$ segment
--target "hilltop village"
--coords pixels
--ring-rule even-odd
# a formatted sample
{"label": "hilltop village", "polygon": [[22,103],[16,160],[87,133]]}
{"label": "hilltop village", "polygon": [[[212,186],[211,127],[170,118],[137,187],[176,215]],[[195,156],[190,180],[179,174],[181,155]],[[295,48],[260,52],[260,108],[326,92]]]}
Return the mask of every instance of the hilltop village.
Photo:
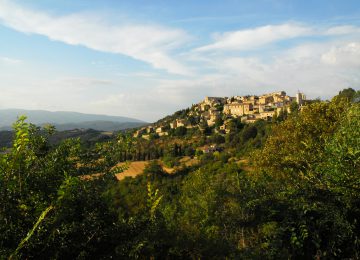
{"label": "hilltop village", "polygon": [[295,97],[288,96],[285,91],[280,91],[258,96],[254,95],[226,97],[207,97],[201,102],[185,110],[177,112],[172,116],[167,117],[149,126],[141,128],[134,133],[134,137],[141,137],[148,139],[152,133],[161,136],[167,136],[170,129],[184,128],[189,129],[198,128],[202,130],[207,127],[217,126],[215,130],[220,134],[224,134],[229,132],[228,123],[234,118],[238,118],[244,123],[253,123],[258,120],[272,121],[274,117],[278,116],[284,113],[291,113],[291,106],[294,105],[300,110],[306,102],[306,96],[302,93],[297,93]]}

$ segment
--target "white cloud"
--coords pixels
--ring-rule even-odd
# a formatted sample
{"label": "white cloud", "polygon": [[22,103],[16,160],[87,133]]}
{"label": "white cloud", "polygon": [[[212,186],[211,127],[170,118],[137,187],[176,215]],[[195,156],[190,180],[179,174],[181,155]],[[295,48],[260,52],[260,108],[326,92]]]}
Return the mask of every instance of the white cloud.
{"label": "white cloud", "polygon": [[[285,24],[281,25],[269,25],[256,28],[218,34],[214,43],[198,48],[196,52],[193,52],[188,56],[202,64],[203,71],[210,70],[223,76],[221,80],[216,82],[218,89],[216,93],[233,95],[242,94],[260,94],[268,91],[285,90],[292,96],[299,90],[304,91],[308,96],[313,98],[317,97],[330,98],[343,88],[349,87],[358,88],[360,84],[360,28],[352,25],[346,25],[329,27],[323,26],[301,26],[294,24]],[[307,36],[306,40],[287,42],[286,47],[276,47],[265,51],[263,47],[277,41],[285,41],[291,38],[295,38]],[[255,49],[261,52],[251,52],[244,56],[243,51]]]}
{"label": "white cloud", "polygon": [[360,66],[360,42],[353,42],[340,46],[333,47],[328,51],[321,56],[323,62],[326,64],[342,66]]}
{"label": "white cloud", "polygon": [[6,25],[16,30],[26,33],[44,35],[51,39],[73,45],[81,45],[95,50],[126,55],[138,60],[149,63],[154,67],[158,69],[164,69],[171,73],[185,75],[190,74],[190,71],[183,65],[170,56],[171,50],[188,40],[189,36],[182,30],[169,28],[156,25],[108,25],[103,20],[98,17],[82,14],[75,14],[58,17],[52,16],[46,13],[32,10],[24,8],[7,0],[0,0],[0,19]]}
{"label": "white cloud", "polygon": [[313,43],[303,44],[284,50],[278,51],[270,57],[264,58],[260,56],[246,57],[216,57],[215,63],[217,64],[218,72],[225,76],[235,95],[237,87],[239,91],[244,88],[250,93],[260,94],[267,91],[280,90],[284,90],[293,95],[298,90],[304,91],[310,97],[314,98],[320,96],[325,98],[329,98],[334,95],[343,88],[350,87],[358,88],[360,84],[359,74],[360,68],[360,44],[356,42],[330,41],[332,42]]}
{"label": "white cloud", "polygon": [[330,28],[326,30],[324,34],[327,35],[338,35],[355,34],[359,34],[360,32],[360,28],[355,26],[349,25],[343,25],[341,26],[335,26]]}
{"label": "white cloud", "polygon": [[268,44],[276,41],[298,37],[308,35],[313,33],[313,29],[304,26],[293,24],[283,24],[279,25],[268,25],[252,29],[248,29],[222,33],[215,36],[215,42],[211,44],[200,47],[195,50],[199,51],[226,50],[245,50],[257,48]]}
{"label": "white cloud", "polygon": [[305,25],[301,25],[293,23],[287,23],[279,25],[267,25],[255,28],[215,34],[213,43],[194,49],[197,51],[234,51],[252,50],[253,49],[262,47],[275,42],[306,36],[335,36],[358,35],[360,34],[360,27],[349,25],[342,25],[325,28],[317,27],[312,27]]}
{"label": "white cloud", "polygon": [[14,65],[15,64],[19,64],[23,62],[22,60],[12,58],[6,57],[0,57],[0,60],[2,63]]}

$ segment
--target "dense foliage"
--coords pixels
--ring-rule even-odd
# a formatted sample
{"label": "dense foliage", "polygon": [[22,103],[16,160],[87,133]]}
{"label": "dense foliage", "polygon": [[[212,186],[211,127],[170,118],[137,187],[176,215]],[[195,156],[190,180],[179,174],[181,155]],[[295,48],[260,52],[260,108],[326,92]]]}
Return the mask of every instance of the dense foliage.
{"label": "dense foliage", "polygon": [[[53,146],[49,142],[53,129],[40,129],[26,123],[23,117],[14,125],[16,135],[11,149],[0,155],[0,258],[59,259],[185,258],[194,259],[204,258],[287,259],[342,258],[359,259],[360,208],[360,106],[357,102],[356,91],[344,90],[330,102],[313,102],[300,111],[281,116],[272,123],[258,121],[251,125],[245,125],[235,119],[229,124],[233,131],[223,136],[212,131],[195,134],[179,130],[172,136],[149,141],[134,139],[121,133],[115,140],[100,143],[90,147],[83,146],[78,139],[69,139]],[[151,160],[142,175],[135,178],[126,178],[118,183],[113,174],[123,169],[114,167],[120,160]],[[161,164],[176,167],[184,155],[197,157],[199,164],[181,167],[173,174],[165,173]],[[198,148],[210,144],[215,144],[222,148],[210,153],[202,153]]]}

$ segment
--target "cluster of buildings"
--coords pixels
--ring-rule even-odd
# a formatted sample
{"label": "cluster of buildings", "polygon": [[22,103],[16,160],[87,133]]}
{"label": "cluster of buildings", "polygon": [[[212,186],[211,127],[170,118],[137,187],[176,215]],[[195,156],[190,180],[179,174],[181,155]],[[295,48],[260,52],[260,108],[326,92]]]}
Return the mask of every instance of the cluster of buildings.
{"label": "cluster of buildings", "polygon": [[302,93],[297,93],[295,97],[288,96],[285,91],[276,92],[262,95],[263,96],[242,96],[234,97],[230,100],[227,100],[227,102],[224,106],[223,112],[225,115],[229,115],[233,117],[241,117],[241,121],[247,123],[252,123],[259,119],[267,120],[271,120],[275,115],[279,115],[282,111],[286,111],[290,113],[290,104],[296,101],[299,106],[302,106],[307,97]]}
{"label": "cluster of buildings", "polygon": [[150,125],[150,126],[143,127],[135,132],[133,136],[136,137],[141,137],[145,139],[150,139],[151,134],[156,134],[159,136],[163,136],[168,135],[168,132],[167,132],[165,127],[163,126],[154,126]]}
{"label": "cluster of buildings", "polygon": [[[260,119],[271,121],[273,117],[285,111],[290,113],[290,106],[293,102],[297,102],[300,107],[304,105],[306,97],[303,93],[298,92],[295,97],[288,96],[285,91],[280,91],[258,96],[254,95],[227,97],[206,97],[203,101],[196,105],[193,105],[187,114],[187,118],[178,118],[169,122],[165,121],[160,124],[162,125],[143,127],[134,134],[135,138],[141,136],[145,138],[149,137],[151,133],[155,133],[161,136],[168,135],[169,129],[175,129],[179,127],[192,128],[197,127],[201,128],[205,126],[213,126],[219,122],[223,122],[223,124],[219,126],[219,130],[227,133],[226,124],[231,118],[240,118],[243,123],[252,123]],[[192,120],[189,120],[191,116]]]}

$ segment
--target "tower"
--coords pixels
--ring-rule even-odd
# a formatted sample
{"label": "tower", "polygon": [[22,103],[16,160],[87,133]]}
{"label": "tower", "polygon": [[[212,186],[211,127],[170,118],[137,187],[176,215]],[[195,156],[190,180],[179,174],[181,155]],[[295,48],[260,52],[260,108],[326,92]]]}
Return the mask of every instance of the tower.
{"label": "tower", "polygon": [[303,93],[299,92],[296,94],[296,102],[297,102],[299,106],[303,105],[303,101],[306,100],[306,97]]}

